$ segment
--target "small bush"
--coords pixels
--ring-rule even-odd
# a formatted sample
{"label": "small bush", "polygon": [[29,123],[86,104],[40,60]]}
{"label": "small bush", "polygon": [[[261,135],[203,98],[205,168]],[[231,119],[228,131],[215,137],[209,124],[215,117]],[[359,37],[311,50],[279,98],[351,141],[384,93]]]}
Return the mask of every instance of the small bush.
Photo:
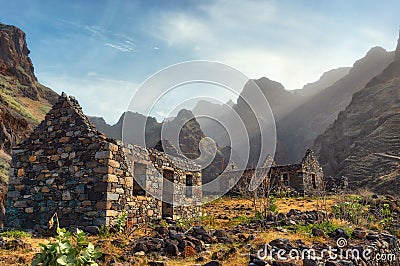
{"label": "small bush", "polygon": [[393,225],[394,220],[392,214],[389,203],[388,205],[386,202],[381,209],[380,211],[381,211],[382,218],[380,222],[380,223],[383,227],[383,228],[387,229],[391,229],[391,228]]}
{"label": "small bush", "polygon": [[29,234],[24,231],[18,230],[10,230],[0,233],[1,238],[2,237],[15,238],[31,238],[31,235]]}
{"label": "small bush", "polygon": [[338,229],[342,229],[346,231],[346,232],[350,237],[352,234],[352,229],[348,227],[344,227],[336,224],[331,221],[326,221],[324,222],[319,223],[315,224],[299,225],[295,226],[295,231],[298,232],[304,233],[311,234],[313,229],[319,229],[323,231],[327,235],[333,232]]}
{"label": "small bush", "polygon": [[369,213],[370,205],[366,205],[362,204],[362,196],[348,196],[338,203],[332,207],[335,218],[347,221],[353,224],[358,225],[366,225],[370,223],[372,218]]}
{"label": "small bush", "polygon": [[184,217],[178,216],[176,220],[176,223],[177,227],[182,229],[185,230],[185,231],[190,229],[194,224],[194,220],[192,219],[186,220],[182,218]]}
{"label": "small bush", "polygon": [[99,232],[98,236],[101,238],[108,238],[112,235],[111,234],[108,227],[104,225],[103,225],[98,229],[100,229]]}
{"label": "small bush", "polygon": [[276,198],[274,196],[270,196],[269,199],[269,204],[267,210],[267,211],[275,214],[279,212],[278,207],[276,203]]}
{"label": "small bush", "polygon": [[164,227],[168,227],[168,223],[164,220],[161,220],[160,222],[160,226]]}
{"label": "small bush", "polygon": [[124,213],[119,214],[117,218],[117,220],[113,227],[116,231],[120,233],[123,232],[126,227],[127,223],[127,216],[126,212],[122,212]]}

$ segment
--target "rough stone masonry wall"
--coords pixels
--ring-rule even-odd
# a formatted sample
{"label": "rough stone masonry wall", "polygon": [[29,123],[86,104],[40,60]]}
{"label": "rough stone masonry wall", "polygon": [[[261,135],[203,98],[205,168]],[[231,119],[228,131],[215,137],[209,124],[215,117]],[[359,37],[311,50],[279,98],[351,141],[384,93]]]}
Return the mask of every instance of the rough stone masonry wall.
{"label": "rough stone masonry wall", "polygon": [[[161,173],[165,170],[171,170],[174,174],[174,191],[173,200],[174,204],[173,211],[174,219],[178,216],[186,218],[194,218],[201,215],[202,182],[201,167],[193,162],[194,161],[185,158],[173,157],[153,149],[149,150],[150,154],[150,158],[153,163],[152,165],[156,168],[158,173]],[[186,192],[185,190],[186,178],[189,174],[193,179],[192,193],[192,197],[186,197]]]}
{"label": "rough stone masonry wall", "polygon": [[[307,150],[307,151],[301,163],[302,165],[303,178],[304,190],[306,194],[319,194],[325,192],[324,175],[323,170],[314,154],[311,150]],[[315,188],[314,183],[313,179],[315,179]]]}
{"label": "rough stone masonry wall", "polygon": [[45,228],[52,215],[57,212],[61,226],[88,225],[99,225],[104,223],[105,211],[102,204],[107,200],[105,179],[113,172],[99,155],[104,151],[108,150],[110,145],[105,136],[93,129],[83,115],[79,106],[73,98],[67,98],[63,101],[60,101],[46,116],[45,120],[36,128],[30,137],[13,150],[13,157],[8,190],[8,197],[6,203],[6,226],[33,229]]}
{"label": "rough stone masonry wall", "polygon": [[[247,189],[249,183],[254,174],[260,175],[260,178],[269,178],[270,182],[270,188],[273,193],[284,187],[289,187],[299,193],[303,193],[308,195],[312,195],[320,193],[324,190],[324,175],[321,167],[312,151],[308,149],[301,163],[286,165],[274,165],[269,168],[263,168],[240,170],[234,170],[223,173],[224,180],[239,180],[235,186],[231,189],[231,193],[243,194],[243,190]],[[315,176],[315,188],[314,185],[313,176]],[[221,184],[222,186],[227,184]]]}
{"label": "rough stone masonry wall", "polygon": [[[290,165],[276,166],[271,167],[270,174],[269,174],[271,181],[272,187],[279,190],[279,188],[288,187],[300,193],[304,193],[302,168],[301,164],[294,164]],[[286,176],[284,179],[284,175]]]}
{"label": "rough stone masonry wall", "polygon": [[[119,159],[122,163],[118,165],[118,173],[109,180],[110,184],[110,188],[108,200],[110,211],[107,212],[107,224],[112,224],[117,216],[124,210],[128,215],[128,222],[133,224],[152,221],[153,219],[162,219],[162,202],[158,199],[162,199],[163,194],[163,170],[172,171],[174,176],[174,190],[173,201],[174,199],[173,214],[174,218],[180,216],[188,219],[201,215],[201,172],[199,166],[188,160],[172,157],[160,152],[135,145],[126,145],[119,141],[112,149],[110,156]],[[139,184],[147,190],[145,195],[135,195],[133,185],[136,181],[132,175],[134,173],[135,163],[139,163],[146,166],[146,184]],[[186,175],[191,175],[193,178],[193,193],[191,198],[186,198],[184,186],[186,183]]]}
{"label": "rough stone masonry wall", "polygon": [[[162,193],[162,171],[167,168],[173,170],[177,188],[174,196],[175,200],[181,203],[185,200],[182,195],[183,189],[179,189],[185,182],[185,177],[189,172],[193,177],[194,183],[201,184],[201,173],[191,161],[175,158],[169,158],[165,154],[130,145],[126,146],[119,142],[107,138],[99,132],[95,128],[87,119],[76,100],[72,97],[62,96],[60,100],[46,116],[45,120],[35,129],[32,135],[13,150],[13,157],[6,206],[6,226],[35,230],[47,228],[49,219],[57,212],[61,227],[82,227],[94,225],[111,225],[124,210],[129,216],[128,222],[134,224],[150,221],[161,217],[161,202],[150,195],[134,195],[134,179],[131,173],[135,162],[146,164],[147,189],[153,193]],[[174,208],[174,215],[180,215],[186,218],[200,215],[201,187],[196,187],[193,192],[193,198],[189,199],[186,206]],[[193,171],[184,172],[178,167],[183,165],[190,166]]]}

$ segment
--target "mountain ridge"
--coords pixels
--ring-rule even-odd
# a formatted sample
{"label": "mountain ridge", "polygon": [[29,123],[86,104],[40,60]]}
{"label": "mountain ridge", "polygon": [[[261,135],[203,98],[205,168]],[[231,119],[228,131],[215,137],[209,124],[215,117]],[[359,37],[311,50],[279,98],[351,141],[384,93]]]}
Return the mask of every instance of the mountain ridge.
{"label": "mountain ridge", "polygon": [[17,27],[0,23],[0,150],[2,151],[0,155],[0,165],[1,181],[6,182],[8,178],[9,156],[12,147],[19,141],[29,135],[32,130],[43,118],[52,105],[58,98],[58,94],[38,82],[34,72],[34,68],[31,60],[29,56],[30,51],[27,46],[25,33]]}
{"label": "mountain ridge", "polygon": [[345,110],[339,113],[338,118],[315,140],[314,147],[327,174],[334,175],[344,175],[348,177],[355,187],[369,186],[368,188],[378,193],[387,193],[398,194],[400,183],[400,159],[398,161],[400,146],[400,57],[396,56],[400,53],[400,45],[398,45],[393,61],[379,74],[368,82],[364,88],[354,94],[350,103]]}

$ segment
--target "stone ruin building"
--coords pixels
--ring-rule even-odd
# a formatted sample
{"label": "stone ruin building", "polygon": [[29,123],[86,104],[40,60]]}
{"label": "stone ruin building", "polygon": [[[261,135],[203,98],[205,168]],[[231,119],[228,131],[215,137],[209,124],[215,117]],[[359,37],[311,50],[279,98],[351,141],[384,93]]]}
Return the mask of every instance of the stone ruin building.
{"label": "stone ruin building", "polygon": [[90,123],[76,100],[63,94],[46,117],[27,139],[14,148],[6,204],[6,227],[38,230],[47,228],[48,222],[56,212],[62,227],[79,227],[83,228],[91,226],[112,225],[120,214],[124,212],[128,215],[128,225],[138,224],[168,217],[175,219],[179,216],[186,218],[196,217],[201,214],[201,168],[191,160],[170,156],[160,151],[133,145],[127,145],[107,137],[101,133]]}
{"label": "stone ruin building", "polygon": [[271,156],[267,157],[263,167],[246,169],[245,170],[231,169],[223,174],[224,175],[223,180],[231,180],[240,179],[231,191],[237,193],[248,188],[251,178],[255,175],[265,181],[263,182],[269,181],[269,190],[273,193],[286,190],[302,195],[315,195],[324,191],[325,186],[323,170],[312,150],[308,149],[305,154],[301,162],[296,164],[282,165],[277,165]]}

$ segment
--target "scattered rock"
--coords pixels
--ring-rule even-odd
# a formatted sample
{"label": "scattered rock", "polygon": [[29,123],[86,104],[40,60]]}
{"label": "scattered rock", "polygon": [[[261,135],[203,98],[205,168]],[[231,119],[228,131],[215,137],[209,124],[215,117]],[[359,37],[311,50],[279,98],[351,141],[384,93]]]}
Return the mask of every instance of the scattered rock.
{"label": "scattered rock", "polygon": [[365,239],[367,235],[367,232],[361,228],[356,228],[355,230],[354,228],[353,235],[354,237],[360,239]]}
{"label": "scattered rock", "polygon": [[186,246],[183,250],[182,254],[184,258],[185,257],[186,258],[187,257],[191,257],[197,254],[196,250],[192,247],[190,246]]}
{"label": "scattered rock", "polygon": [[174,244],[170,242],[167,242],[165,249],[166,254],[172,256],[177,256],[179,255],[179,251],[178,247]]}
{"label": "scattered rock", "polygon": [[323,230],[315,228],[313,228],[312,231],[312,235],[315,236],[320,237],[325,236],[325,232]]}
{"label": "scattered rock", "polygon": [[304,259],[303,262],[303,266],[319,266],[319,262],[314,260],[308,259]]}
{"label": "scattered rock", "polygon": [[84,231],[92,235],[96,235],[100,233],[100,230],[98,226],[86,226],[84,229]]}
{"label": "scattered rock", "polygon": [[165,262],[161,261],[151,261],[150,263],[149,261],[149,266],[166,266]]}
{"label": "scattered rock", "polygon": [[207,263],[202,266],[222,266],[222,264],[220,262],[216,261],[211,261]]}
{"label": "scattered rock", "polygon": [[224,253],[221,251],[216,251],[218,252],[214,252],[211,257],[212,260],[223,260],[224,256]]}
{"label": "scattered rock", "polygon": [[217,230],[214,232],[214,236],[220,238],[226,238],[227,236],[226,231],[224,230]]}
{"label": "scattered rock", "polygon": [[140,251],[133,254],[136,256],[145,256],[146,255],[144,251]]}
{"label": "scattered rock", "polygon": [[349,239],[349,235],[346,232],[346,231],[340,228],[337,229],[333,232],[330,234],[328,235],[331,237],[337,240],[337,239],[342,238]]}

